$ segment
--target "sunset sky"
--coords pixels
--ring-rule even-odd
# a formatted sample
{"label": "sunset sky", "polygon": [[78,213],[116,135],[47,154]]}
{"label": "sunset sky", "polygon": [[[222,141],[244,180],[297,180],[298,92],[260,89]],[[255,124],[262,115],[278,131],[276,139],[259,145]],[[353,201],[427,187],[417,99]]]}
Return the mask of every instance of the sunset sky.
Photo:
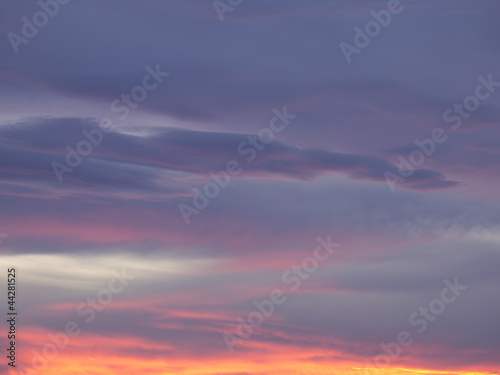
{"label": "sunset sky", "polygon": [[500,127],[500,3],[496,0],[166,0],[4,1],[0,15],[0,234],[2,353],[7,346],[7,267],[17,268],[17,367],[13,369],[3,354],[0,375],[290,375],[500,375]]}

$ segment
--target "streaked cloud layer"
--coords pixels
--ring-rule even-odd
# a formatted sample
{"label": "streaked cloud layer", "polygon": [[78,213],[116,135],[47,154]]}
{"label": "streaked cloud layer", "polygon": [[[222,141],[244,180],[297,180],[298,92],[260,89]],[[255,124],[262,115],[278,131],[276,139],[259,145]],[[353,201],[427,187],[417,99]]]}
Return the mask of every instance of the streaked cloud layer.
{"label": "streaked cloud layer", "polygon": [[[495,1],[403,1],[403,10],[348,65],[338,44],[353,41],[355,30],[373,19],[370,11],[387,9],[387,1],[244,1],[219,19],[212,2],[182,1],[87,0],[60,5],[58,13],[15,53],[6,34],[12,32],[22,35],[23,16],[30,20],[42,8],[35,2],[11,3],[2,11],[0,83],[0,232],[9,235],[1,240],[0,264],[18,268],[19,364],[27,369],[38,363],[38,374],[222,374],[226,375],[327,374],[450,374],[473,375],[499,374],[500,248],[499,154],[500,74],[497,45],[499,6]],[[273,289],[282,291],[286,300],[229,351],[223,334],[236,335],[258,301],[270,300]],[[232,160],[242,169],[203,207],[196,198]],[[53,164],[68,165],[68,148],[77,153],[86,133],[102,139],[58,180]],[[341,246],[312,272],[304,271],[321,239],[329,238]],[[422,143],[436,135],[440,128],[445,138],[417,165],[410,165]],[[413,341],[385,364],[383,346],[395,341],[405,331]],[[141,100],[133,100],[155,80],[148,67],[170,73]],[[46,344],[58,344],[50,337],[59,337],[61,348],[49,360],[43,351]],[[66,343],[62,337],[68,322],[74,322],[80,331]],[[467,287],[459,294],[441,294],[450,281]],[[197,210],[187,225],[178,207],[182,204]],[[402,177],[391,191],[386,174]],[[477,91],[482,76],[495,82]],[[415,318],[426,320],[426,329],[419,333]],[[21,374],[2,364],[0,374]],[[110,119],[114,128],[105,132],[102,119]],[[461,116],[461,125],[454,128],[450,116]],[[272,140],[258,137],[272,133]]]}

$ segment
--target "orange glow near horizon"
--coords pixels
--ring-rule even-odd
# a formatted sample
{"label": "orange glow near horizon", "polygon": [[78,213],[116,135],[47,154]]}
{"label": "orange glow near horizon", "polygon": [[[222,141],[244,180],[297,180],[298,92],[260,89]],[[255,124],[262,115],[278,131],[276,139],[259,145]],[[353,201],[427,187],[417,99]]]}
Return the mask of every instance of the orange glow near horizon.
{"label": "orange glow near horizon", "polygon": [[[420,369],[398,368],[373,369],[358,367],[344,363],[338,363],[332,362],[319,364],[305,363],[299,358],[292,359],[282,358],[270,361],[264,360],[258,361],[250,359],[198,359],[194,358],[164,359],[147,360],[138,358],[115,356],[61,356],[51,361],[50,365],[36,372],[40,375],[113,375],[117,374],[128,375],[143,373],[154,375],[170,375],[183,374],[187,375],[230,374],[240,373],[266,375],[335,375],[339,374],[352,375],[409,375],[426,374],[449,375],[493,375],[493,373],[461,371],[441,371]],[[7,375],[18,375],[16,371],[10,370]]]}
{"label": "orange glow near horizon", "polygon": [[[228,352],[215,355],[197,355],[195,351],[177,349],[169,343],[157,342],[123,336],[105,336],[84,334],[71,342],[70,346],[60,350],[54,358],[49,360],[47,364],[35,372],[19,368],[20,372],[9,370],[8,375],[130,375],[140,373],[151,375],[172,375],[176,374],[193,375],[232,375],[236,374],[269,375],[335,375],[339,374],[352,375],[409,375],[426,374],[449,375],[492,375],[495,373],[463,371],[448,371],[428,370],[424,367],[414,368],[392,367],[380,369],[363,366],[363,359],[347,358],[344,354],[330,350],[307,347],[293,347],[284,345],[250,342],[243,351],[233,354]],[[24,351],[29,357],[34,349],[41,353],[41,346],[47,343],[45,331],[39,329],[26,336],[28,346]],[[31,358],[25,362],[30,363]]]}

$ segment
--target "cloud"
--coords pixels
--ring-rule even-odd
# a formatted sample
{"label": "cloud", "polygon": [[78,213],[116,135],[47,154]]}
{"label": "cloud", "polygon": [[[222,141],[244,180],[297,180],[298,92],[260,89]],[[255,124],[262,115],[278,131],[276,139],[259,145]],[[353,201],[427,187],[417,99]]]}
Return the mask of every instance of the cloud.
{"label": "cloud", "polygon": [[[92,154],[72,173],[67,175],[65,183],[83,187],[93,186],[102,189],[119,186],[122,191],[143,191],[147,193],[161,188],[162,171],[166,170],[206,176],[211,171],[224,171],[227,161],[237,159],[244,170],[243,177],[257,178],[310,180],[330,173],[340,173],[354,179],[385,182],[384,171],[397,172],[396,168],[379,157],[340,153],[322,149],[307,148],[301,149],[275,140],[263,150],[258,152],[255,161],[249,162],[237,149],[243,142],[246,149],[255,148],[248,143],[248,135],[243,134],[208,132],[168,128],[151,130],[154,134],[142,135],[119,132],[104,135],[103,145],[96,146]],[[21,123],[4,126],[0,129],[0,141],[5,145],[2,150],[3,166],[1,173],[9,183],[21,181],[44,185],[54,190],[59,190],[51,165],[55,161],[63,163],[67,145],[75,150],[79,142],[86,139],[82,134],[83,130],[99,129],[90,119],[32,119]],[[442,173],[420,168],[402,186],[418,190],[430,190],[455,187],[459,182],[446,180]],[[10,194],[5,186],[3,192]],[[184,189],[179,185],[178,193]]]}

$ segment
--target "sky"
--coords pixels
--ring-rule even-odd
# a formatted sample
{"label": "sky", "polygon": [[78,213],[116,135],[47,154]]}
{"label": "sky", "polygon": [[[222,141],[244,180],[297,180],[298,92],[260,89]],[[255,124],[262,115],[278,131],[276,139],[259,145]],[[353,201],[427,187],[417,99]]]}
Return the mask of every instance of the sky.
{"label": "sky", "polygon": [[313,0],[85,0],[4,1],[0,18],[0,262],[2,266],[2,349],[7,348],[7,269],[16,268],[16,310],[15,367],[3,356],[0,375],[124,375],[142,373],[153,375],[417,375],[500,375],[500,129],[499,2],[492,0]]}

